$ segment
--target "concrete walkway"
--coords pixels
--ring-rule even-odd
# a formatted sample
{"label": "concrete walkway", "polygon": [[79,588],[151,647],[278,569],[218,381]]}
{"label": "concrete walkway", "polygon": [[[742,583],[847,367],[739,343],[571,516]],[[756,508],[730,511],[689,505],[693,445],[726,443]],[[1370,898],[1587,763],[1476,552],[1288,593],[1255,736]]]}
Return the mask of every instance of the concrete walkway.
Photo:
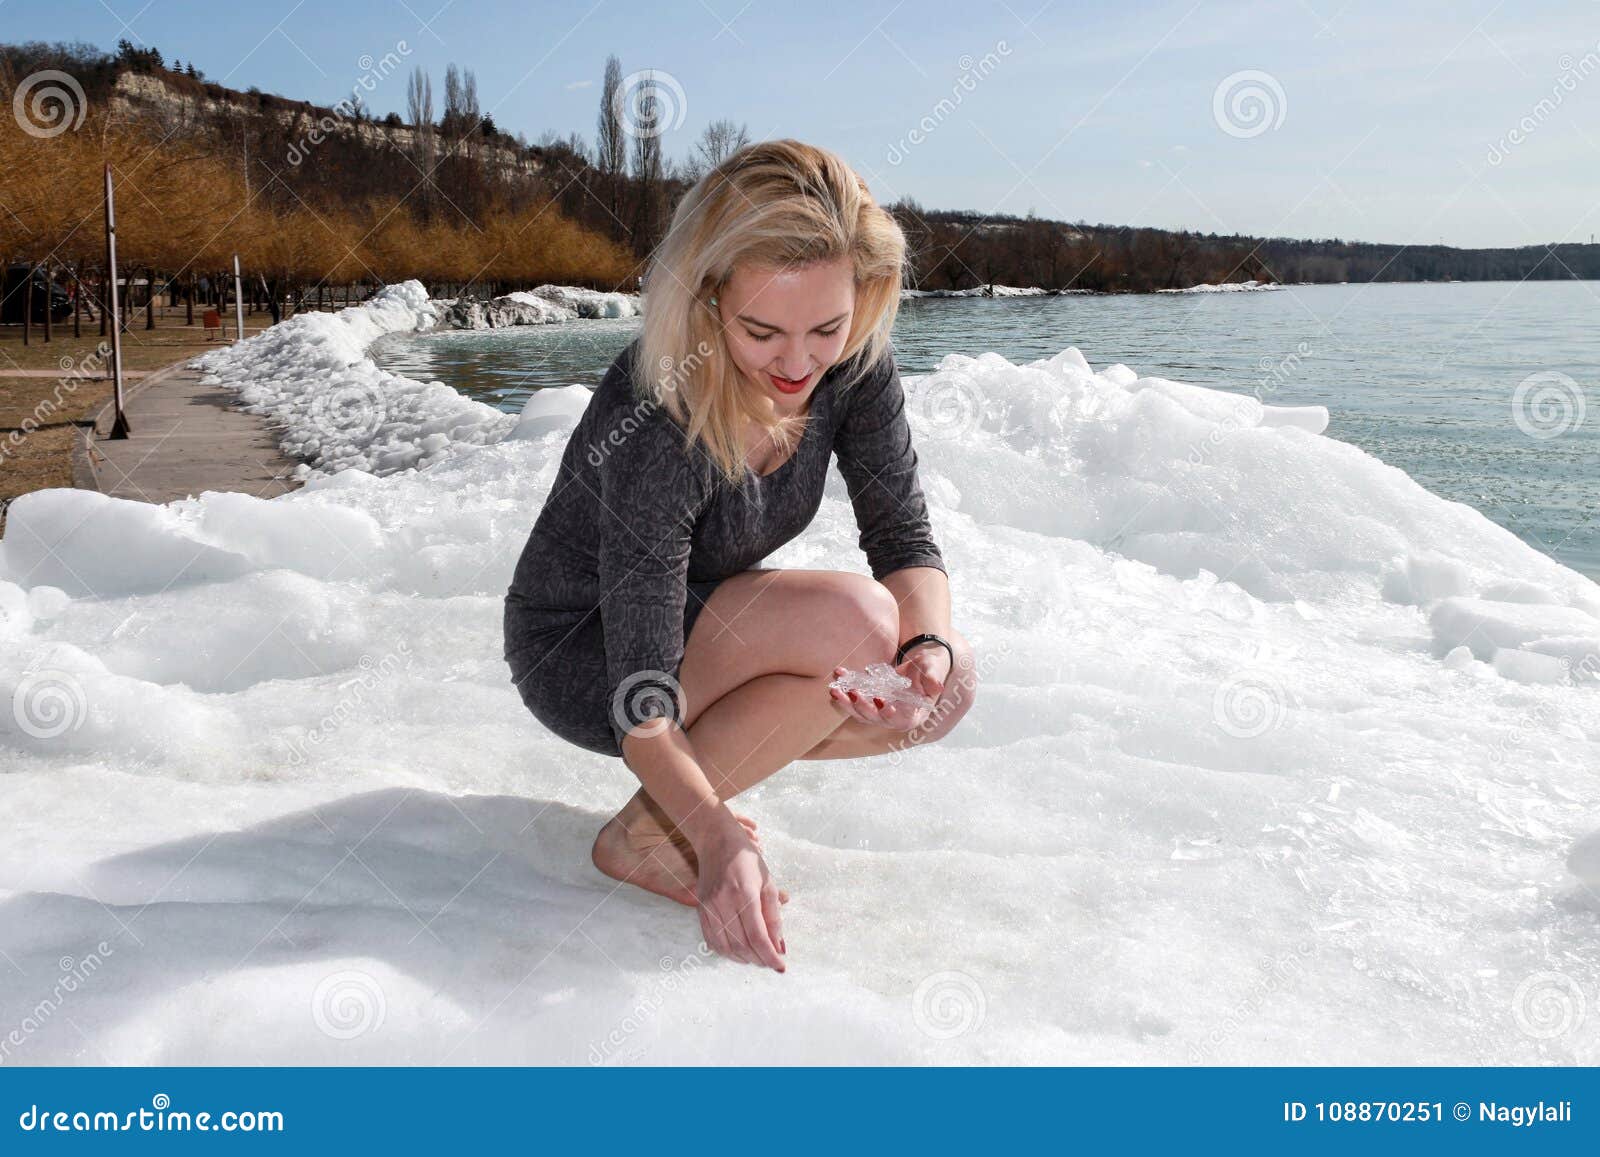
{"label": "concrete walkway", "polygon": [[153,372],[124,393],[130,436],[116,441],[105,437],[113,425],[113,409],[109,404],[96,416],[94,431],[85,430],[74,451],[74,485],[121,498],[162,504],[211,490],[244,492],[267,499],[297,488],[301,483],[287,476],[297,463],[279,452],[277,438],[265,418],[233,408],[236,395],[230,390],[201,384],[201,372],[178,364]]}

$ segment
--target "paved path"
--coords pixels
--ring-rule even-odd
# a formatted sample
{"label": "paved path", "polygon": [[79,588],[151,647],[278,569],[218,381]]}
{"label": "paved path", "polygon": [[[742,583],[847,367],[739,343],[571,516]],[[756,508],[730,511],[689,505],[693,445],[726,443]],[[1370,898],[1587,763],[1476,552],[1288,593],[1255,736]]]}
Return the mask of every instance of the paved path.
{"label": "paved path", "polygon": [[74,485],[129,499],[163,504],[211,490],[244,492],[267,499],[297,488],[300,482],[287,476],[297,463],[279,452],[278,440],[264,417],[234,409],[234,391],[201,384],[202,373],[177,364],[152,373],[126,392],[125,408],[131,436],[114,441],[106,437],[114,418],[109,405],[97,415],[92,437],[87,429],[74,451]]}

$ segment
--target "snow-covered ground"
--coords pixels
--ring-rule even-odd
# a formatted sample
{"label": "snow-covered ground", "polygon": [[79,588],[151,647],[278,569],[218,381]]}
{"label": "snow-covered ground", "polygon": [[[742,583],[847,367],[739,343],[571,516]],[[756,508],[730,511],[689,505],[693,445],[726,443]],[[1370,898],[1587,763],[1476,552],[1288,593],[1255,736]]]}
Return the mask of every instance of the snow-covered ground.
{"label": "snow-covered ground", "polygon": [[[790,891],[787,976],[702,956],[693,912],[605,880],[586,860],[593,831],[632,789],[624,766],[557,741],[522,708],[501,657],[501,597],[587,390],[541,392],[520,420],[373,368],[359,350],[380,332],[430,323],[432,309],[414,282],[342,315],[299,318],[206,361],[321,455],[304,488],[271,501],[215,492],[161,508],[59,489],[15,501],[0,559],[0,1063],[837,1062],[1600,1062],[1600,588],[1352,446],[1320,434],[1327,416],[1085,362],[1074,349],[1028,365],[951,353],[932,374],[904,377],[931,513],[950,566],[956,623],[978,646],[983,682],[975,707],[948,740],[898,759],[796,763],[738,802],[761,822],[774,873]],[[769,564],[866,570],[837,475],[812,526]],[[352,433],[327,395],[348,389],[381,417]]]}
{"label": "snow-covered ground", "polygon": [[300,313],[239,345],[219,347],[191,363],[208,372],[205,381],[237,391],[244,408],[266,415],[282,428],[281,445],[286,453],[307,463],[300,476],[356,469],[383,474],[406,468],[425,468],[453,447],[499,442],[517,419],[468,398],[440,382],[423,383],[381,370],[364,353],[373,342],[387,333],[434,328],[440,313],[417,280],[387,286],[367,303],[335,313]]}
{"label": "snow-covered ground", "polygon": [[1185,288],[1160,289],[1155,292],[1170,294],[1204,294],[1273,291],[1282,287],[1275,283],[1265,283],[1254,280],[1248,280],[1243,282],[1216,284],[1202,284]]}
{"label": "snow-covered ground", "polygon": [[490,329],[508,326],[550,324],[585,318],[626,318],[640,315],[643,307],[643,296],[547,284],[530,291],[518,291],[485,301],[462,299],[434,303],[440,321],[454,328],[467,329]]}
{"label": "snow-covered ground", "polygon": [[1051,291],[1038,287],[1015,287],[1000,285],[986,285],[960,290],[930,290],[902,289],[901,294],[902,298],[995,297],[1025,297],[1050,295]]}

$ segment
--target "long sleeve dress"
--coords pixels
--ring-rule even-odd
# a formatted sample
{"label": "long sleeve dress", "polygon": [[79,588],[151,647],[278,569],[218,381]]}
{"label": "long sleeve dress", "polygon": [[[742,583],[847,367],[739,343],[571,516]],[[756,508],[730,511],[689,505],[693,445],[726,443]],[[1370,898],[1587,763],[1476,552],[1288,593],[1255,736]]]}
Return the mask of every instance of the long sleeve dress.
{"label": "long sleeve dress", "polygon": [[743,491],[720,477],[703,446],[691,445],[669,412],[635,392],[630,378],[637,339],[614,360],[571,435],[554,481],[516,566],[504,605],[504,656],[524,704],[548,729],[582,748],[620,758],[622,735],[651,714],[629,690],[663,675],[675,683],[691,628],[710,593],[721,580],[755,565],[805,530],[820,507],[830,456],[837,455],[859,528],[859,543],[875,580],[909,565],[945,568],[921,490],[899,373],[890,352],[856,383],[841,388],[847,365],[832,366],[814,388],[802,441],[777,469],[765,477],[748,470]]}

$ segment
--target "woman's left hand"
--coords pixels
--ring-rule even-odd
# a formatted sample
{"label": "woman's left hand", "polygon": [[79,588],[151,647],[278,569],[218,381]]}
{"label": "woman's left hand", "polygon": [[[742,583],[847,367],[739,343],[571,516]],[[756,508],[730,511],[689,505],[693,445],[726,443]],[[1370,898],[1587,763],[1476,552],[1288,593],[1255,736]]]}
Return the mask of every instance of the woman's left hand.
{"label": "woman's left hand", "polygon": [[[930,713],[931,707],[914,707],[852,692],[848,695],[830,687],[832,701],[846,711],[850,716],[863,722],[898,730],[911,730],[924,722]],[[911,680],[912,690],[935,702],[942,693],[951,668],[949,654],[942,646],[924,645],[913,648],[894,670]],[[847,671],[843,666],[834,668],[833,674],[836,679]]]}

